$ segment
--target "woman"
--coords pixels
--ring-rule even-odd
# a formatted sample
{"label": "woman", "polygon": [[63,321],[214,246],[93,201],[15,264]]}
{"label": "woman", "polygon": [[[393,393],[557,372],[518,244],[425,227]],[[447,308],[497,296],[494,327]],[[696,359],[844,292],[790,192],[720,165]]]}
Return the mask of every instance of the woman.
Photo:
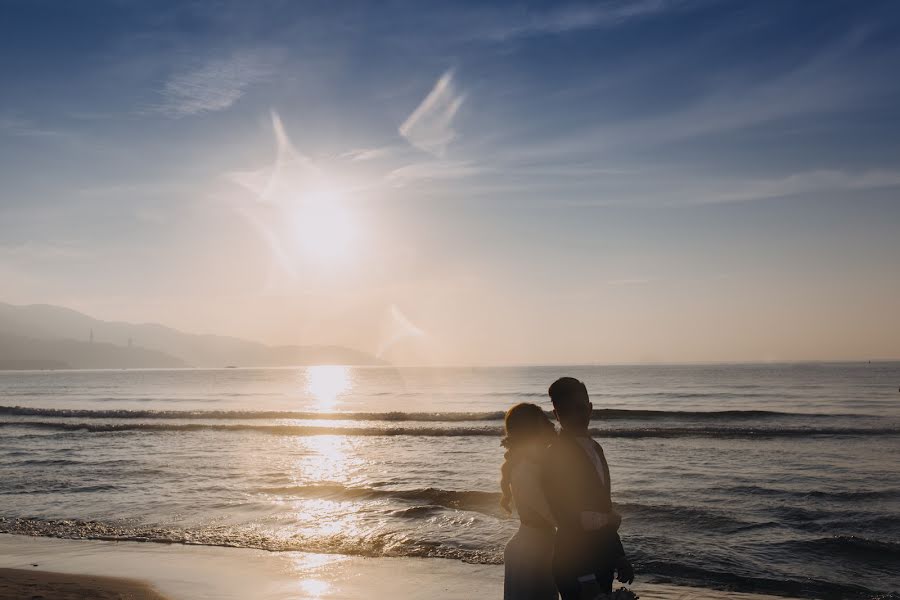
{"label": "woman", "polygon": [[504,600],[556,600],[558,596],[551,569],[552,563],[555,526],[540,481],[540,461],[543,453],[555,435],[554,427],[541,408],[533,404],[522,403],[511,408],[505,415],[505,437],[502,443],[507,449],[501,472],[502,508],[510,513],[514,501],[520,520],[520,528],[507,544],[504,554],[505,567]]}

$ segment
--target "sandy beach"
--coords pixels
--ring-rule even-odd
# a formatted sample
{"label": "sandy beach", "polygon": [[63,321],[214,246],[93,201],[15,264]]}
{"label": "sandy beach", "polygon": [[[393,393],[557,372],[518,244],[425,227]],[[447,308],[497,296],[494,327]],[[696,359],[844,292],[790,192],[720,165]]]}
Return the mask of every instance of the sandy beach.
{"label": "sandy beach", "polygon": [[130,579],[56,573],[39,570],[11,569],[0,569],[0,599],[27,599],[80,600],[88,597],[94,600],[163,600],[165,597],[157,593],[147,584]]}
{"label": "sandy beach", "polygon": [[[50,539],[0,534],[0,599],[40,598],[44,600],[90,598],[117,600],[190,600],[235,599],[285,600],[300,598],[322,600],[437,598],[452,600],[502,597],[502,567],[495,565],[474,565],[451,560],[402,558],[363,558],[295,552],[274,553],[254,550],[140,543]],[[633,587],[643,600],[774,600],[767,596],[644,583],[638,580]]]}

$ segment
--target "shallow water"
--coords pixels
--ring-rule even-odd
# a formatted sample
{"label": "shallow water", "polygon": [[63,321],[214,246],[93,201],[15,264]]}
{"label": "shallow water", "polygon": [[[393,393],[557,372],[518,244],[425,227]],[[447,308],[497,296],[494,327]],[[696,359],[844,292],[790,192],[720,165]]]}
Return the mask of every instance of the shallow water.
{"label": "shallow water", "polygon": [[497,562],[516,524],[496,507],[502,410],[519,401],[537,402],[549,408],[545,390],[554,377],[568,373],[587,381],[596,410],[595,433],[610,459],[615,501],[625,516],[621,536],[643,578],[826,598],[863,598],[900,589],[900,363],[852,364],[488,368],[478,369],[311,368],[0,373],[0,531],[51,536],[162,541],[368,555],[448,557],[475,562]]}

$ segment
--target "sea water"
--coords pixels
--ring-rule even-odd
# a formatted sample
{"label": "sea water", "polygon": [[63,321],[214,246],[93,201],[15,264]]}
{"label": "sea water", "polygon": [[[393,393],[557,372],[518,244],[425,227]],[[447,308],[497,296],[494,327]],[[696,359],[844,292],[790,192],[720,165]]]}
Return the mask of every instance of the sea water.
{"label": "sea water", "polygon": [[570,375],[586,381],[595,409],[593,431],[610,462],[614,501],[624,517],[620,533],[640,579],[822,598],[868,598],[900,590],[900,363],[810,364],[468,368],[317,367],[254,369],[0,372],[0,532],[59,537],[216,545],[376,556],[440,557],[480,563],[501,562],[503,546],[518,524],[497,506],[503,411],[517,402],[534,402],[550,410],[546,389],[557,376]]}

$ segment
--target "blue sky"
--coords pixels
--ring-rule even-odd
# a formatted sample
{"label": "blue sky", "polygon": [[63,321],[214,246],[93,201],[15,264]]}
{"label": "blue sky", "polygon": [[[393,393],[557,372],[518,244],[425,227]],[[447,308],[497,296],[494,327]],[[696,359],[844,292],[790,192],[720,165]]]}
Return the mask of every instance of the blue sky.
{"label": "blue sky", "polygon": [[343,343],[403,361],[468,363],[689,361],[900,357],[900,267],[900,10],[894,2],[737,2],[704,0],[567,3],[120,2],[1,2],[0,37],[0,301],[61,303],[104,318],[163,322],[188,330],[230,333],[277,343]]}

